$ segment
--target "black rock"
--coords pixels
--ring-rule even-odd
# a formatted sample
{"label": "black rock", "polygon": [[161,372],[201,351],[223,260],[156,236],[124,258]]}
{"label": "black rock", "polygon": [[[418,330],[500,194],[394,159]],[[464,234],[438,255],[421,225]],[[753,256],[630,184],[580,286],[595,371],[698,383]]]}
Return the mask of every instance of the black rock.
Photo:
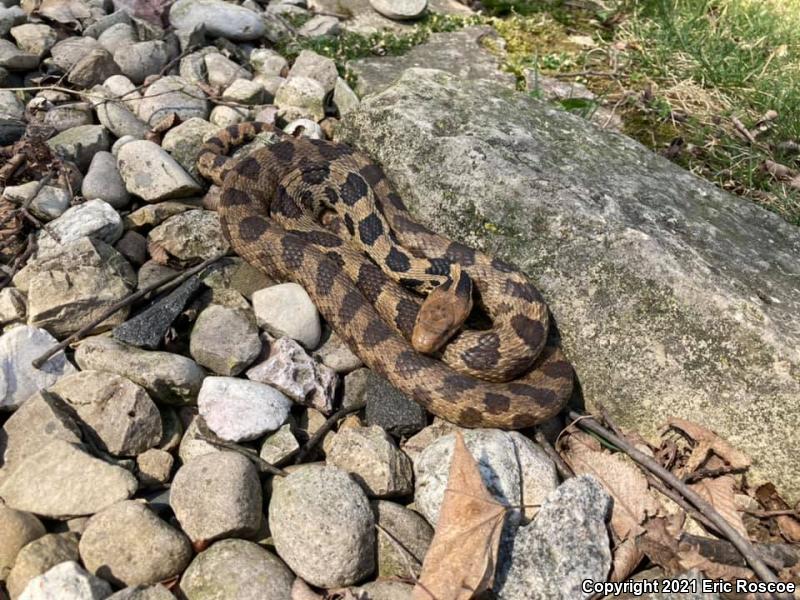
{"label": "black rock", "polygon": [[427,418],[425,410],[419,405],[391,385],[383,378],[370,371],[367,377],[364,395],[366,403],[366,411],[365,418],[368,425],[378,425],[388,433],[398,437],[407,437],[413,435],[426,426]]}
{"label": "black rock", "polygon": [[158,300],[145,310],[120,325],[113,330],[113,337],[120,341],[134,346],[152,349],[157,349],[170,326],[202,284],[200,277],[196,275],[186,281],[168,295]]}

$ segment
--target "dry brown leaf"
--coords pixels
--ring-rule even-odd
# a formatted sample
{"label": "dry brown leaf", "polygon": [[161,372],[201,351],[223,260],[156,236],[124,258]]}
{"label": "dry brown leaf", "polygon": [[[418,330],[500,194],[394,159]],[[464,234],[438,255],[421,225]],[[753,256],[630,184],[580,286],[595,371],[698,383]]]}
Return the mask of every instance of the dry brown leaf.
{"label": "dry brown leaf", "polygon": [[661,512],[661,504],[652,494],[644,474],[626,457],[620,454],[613,454],[603,451],[596,439],[581,432],[575,432],[564,438],[561,447],[562,456],[576,474],[592,474],[600,481],[614,500],[610,522],[612,530],[620,543],[614,554],[612,570],[612,581],[624,580],[633,570],[643,557],[643,553],[635,543],[625,544],[643,531],[642,524],[647,518]]}
{"label": "dry brown leaf", "polygon": [[728,581],[732,581],[736,579],[748,579],[752,580],[754,576],[752,571],[744,567],[723,564],[712,561],[706,557],[702,556],[696,548],[688,548],[681,547],[679,560],[680,564],[684,571],[696,569],[702,572],[710,579],[722,579]]}
{"label": "dry brown leaf", "polygon": [[637,546],[635,538],[630,537],[615,547],[613,554],[612,569],[608,579],[613,582],[622,581],[628,578],[641,561],[645,554]]}
{"label": "dry brown leaf", "polygon": [[679,546],[678,542],[680,531],[675,531],[674,522],[671,517],[655,517],[647,520],[643,525],[643,533],[636,537],[637,546],[652,562],[662,567],[669,574],[676,574],[682,572],[679,556]]}
{"label": "dry brown leaf", "polygon": [[466,447],[461,433],[457,432],[448,478],[448,482],[434,536],[424,560],[420,578],[413,590],[412,600],[467,600],[490,587],[493,582],[500,539],[507,508],[496,501],[485,487],[476,462]]}
{"label": "dry brown leaf", "polygon": [[704,479],[689,486],[713,506],[722,517],[739,533],[746,539],[750,537],[743,522],[741,513],[737,508],[735,500],[736,479],[729,475],[714,478]]}
{"label": "dry brown leaf", "polygon": [[787,180],[791,179],[797,175],[795,171],[789,167],[771,160],[766,160],[762,163],[761,167],[765,172],[779,180]]}
{"label": "dry brown leaf", "polygon": [[[756,491],[756,498],[768,511],[781,510],[788,510],[790,507],[778,493],[773,484],[768,483],[759,487]],[[784,515],[775,517],[776,522],[782,536],[789,542],[800,542],[800,521],[794,517],[789,515]]]}
{"label": "dry brown leaf", "polygon": [[681,431],[696,443],[686,464],[686,473],[694,472],[697,468],[705,462],[711,452],[723,459],[734,469],[744,469],[750,466],[751,461],[746,455],[732,446],[726,441],[710,430],[690,421],[678,418],[673,418],[668,421],[668,427],[677,429]]}
{"label": "dry brown leaf", "polygon": [[562,448],[562,456],[576,474],[592,474],[602,483],[614,500],[611,518],[611,525],[614,532],[620,540],[635,536],[642,531],[641,524],[650,516],[658,514],[661,509],[660,503],[651,493],[646,477],[634,463],[621,454],[612,454],[593,448],[594,438],[585,434],[572,434],[565,438]]}

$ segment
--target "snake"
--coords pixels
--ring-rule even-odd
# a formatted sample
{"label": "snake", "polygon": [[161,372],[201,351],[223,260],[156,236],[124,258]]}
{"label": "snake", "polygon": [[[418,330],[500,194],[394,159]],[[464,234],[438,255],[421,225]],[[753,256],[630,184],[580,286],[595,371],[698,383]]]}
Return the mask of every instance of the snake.
{"label": "snake", "polygon": [[[364,364],[434,415],[463,427],[527,428],[549,420],[562,410],[571,396],[575,371],[556,342],[548,342],[549,312],[540,293],[523,273],[510,264],[438,234],[415,221],[380,166],[364,154],[343,143],[288,134],[268,123],[244,122],[220,130],[204,141],[197,159],[198,172],[220,188],[217,207],[223,234],[235,253],[272,278],[302,285],[327,323]],[[235,149],[268,136],[268,145],[232,156]]]}

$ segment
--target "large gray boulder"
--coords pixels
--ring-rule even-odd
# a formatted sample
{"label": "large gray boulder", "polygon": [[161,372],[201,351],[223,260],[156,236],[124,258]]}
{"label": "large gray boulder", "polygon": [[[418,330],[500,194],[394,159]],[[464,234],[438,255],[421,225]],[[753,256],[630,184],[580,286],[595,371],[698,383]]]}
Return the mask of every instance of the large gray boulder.
{"label": "large gray boulder", "polygon": [[588,408],[601,403],[620,424],[651,436],[673,414],[712,428],[754,459],[753,479],[772,479],[792,503],[800,498],[800,480],[797,476],[796,429],[800,414],[800,268],[800,230],[754,204],[728,194],[653,153],[627,137],[599,130],[585,120],[488,81],[467,81],[439,71],[411,69],[392,87],[367,99],[343,120],[336,136],[360,148],[379,161],[414,214],[431,228],[519,265],[540,286],[552,310],[568,356],[573,361]]}

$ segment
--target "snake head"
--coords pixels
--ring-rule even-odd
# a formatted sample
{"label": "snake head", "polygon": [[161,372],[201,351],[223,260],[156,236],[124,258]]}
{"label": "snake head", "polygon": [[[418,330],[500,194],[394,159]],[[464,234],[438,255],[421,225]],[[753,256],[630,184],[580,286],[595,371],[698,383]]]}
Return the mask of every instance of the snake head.
{"label": "snake head", "polygon": [[472,310],[472,281],[465,272],[461,272],[457,277],[456,281],[449,280],[435,288],[427,297],[420,308],[416,318],[411,340],[413,348],[422,354],[432,354],[436,352],[460,329]]}

